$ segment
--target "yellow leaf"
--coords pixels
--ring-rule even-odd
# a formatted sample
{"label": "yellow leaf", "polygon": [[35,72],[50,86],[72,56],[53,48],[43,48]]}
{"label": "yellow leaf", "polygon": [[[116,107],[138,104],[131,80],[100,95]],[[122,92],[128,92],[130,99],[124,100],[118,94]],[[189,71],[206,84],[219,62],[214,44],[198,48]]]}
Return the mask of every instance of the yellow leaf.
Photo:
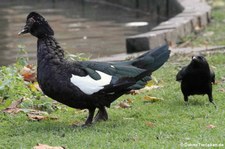
{"label": "yellow leaf", "polygon": [[146,86],[150,87],[154,85],[155,84],[153,80],[151,80],[147,82]]}
{"label": "yellow leaf", "polygon": [[39,86],[38,82],[34,82],[34,83],[29,84],[29,86],[31,90],[31,91],[36,92],[34,91],[38,91],[42,92],[42,91]]}
{"label": "yellow leaf", "polygon": [[29,87],[31,90],[32,91],[34,92],[37,91],[37,90],[33,83],[28,85],[30,86]]}
{"label": "yellow leaf", "polygon": [[161,99],[156,97],[146,96],[144,97],[144,101],[149,102],[155,102],[161,100],[163,99]]}

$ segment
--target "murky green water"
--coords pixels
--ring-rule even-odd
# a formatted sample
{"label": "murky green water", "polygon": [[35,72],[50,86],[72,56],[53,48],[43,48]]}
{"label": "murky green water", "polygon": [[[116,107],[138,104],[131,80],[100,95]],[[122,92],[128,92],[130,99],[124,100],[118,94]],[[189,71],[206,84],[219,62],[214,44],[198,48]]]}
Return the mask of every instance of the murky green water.
{"label": "murky green water", "polygon": [[[6,65],[15,61],[19,50],[18,45],[25,45],[30,58],[34,64],[36,55],[36,47],[37,39],[31,35],[19,36],[17,34],[22,28],[25,23],[25,20],[28,13],[32,11],[36,11],[44,15],[46,19],[55,31],[55,37],[63,48],[70,53],[84,53],[90,55],[94,58],[124,52],[126,51],[125,44],[125,40],[126,36],[134,35],[140,33],[149,31],[152,27],[157,25],[157,18],[153,18],[146,14],[129,10],[124,8],[81,0],[67,0],[63,1],[57,0],[40,0],[36,1],[26,0],[1,0],[0,3],[0,65]],[[149,22],[148,24],[140,27],[134,27],[125,25],[130,22],[137,22],[139,21]]]}

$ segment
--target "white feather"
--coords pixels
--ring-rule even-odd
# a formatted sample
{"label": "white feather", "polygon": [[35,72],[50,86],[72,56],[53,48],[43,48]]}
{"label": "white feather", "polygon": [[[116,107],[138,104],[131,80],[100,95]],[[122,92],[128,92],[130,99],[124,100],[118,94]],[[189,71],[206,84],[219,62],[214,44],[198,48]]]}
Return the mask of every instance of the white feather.
{"label": "white feather", "polygon": [[71,82],[76,86],[83,92],[88,95],[90,95],[99,91],[105,87],[103,86],[110,84],[111,80],[112,80],[112,76],[102,72],[98,71],[96,71],[101,77],[101,79],[99,80],[95,80],[88,75],[86,76],[81,76],[73,75],[72,73],[72,77],[70,79]]}

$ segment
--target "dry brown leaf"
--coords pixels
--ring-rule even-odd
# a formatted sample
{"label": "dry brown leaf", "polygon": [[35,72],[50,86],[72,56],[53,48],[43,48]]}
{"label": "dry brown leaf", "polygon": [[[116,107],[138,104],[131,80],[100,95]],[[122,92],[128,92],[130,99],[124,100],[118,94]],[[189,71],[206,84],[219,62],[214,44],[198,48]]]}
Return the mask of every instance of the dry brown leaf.
{"label": "dry brown leaf", "polygon": [[143,91],[150,91],[154,89],[158,89],[162,87],[157,85],[153,85],[151,86],[147,86],[140,90]]}
{"label": "dry brown leaf", "polygon": [[56,117],[52,117],[48,116],[48,113],[43,111],[33,110],[31,111],[27,114],[27,115],[30,120],[36,120],[37,121],[49,119],[54,120],[59,119]]}
{"label": "dry brown leaf", "polygon": [[53,146],[55,147],[44,144],[37,144],[37,145],[32,148],[35,149],[65,149],[65,147],[59,146]]}
{"label": "dry brown leaf", "polygon": [[12,103],[10,106],[5,109],[2,110],[2,112],[9,113],[14,113],[15,114],[21,111],[20,107],[19,109],[18,106],[19,105],[23,102],[23,98],[20,99],[13,102]]}
{"label": "dry brown leaf", "polygon": [[42,115],[41,115],[27,114],[28,118],[31,120],[35,120],[39,121],[42,120],[47,119],[47,117]]}
{"label": "dry brown leaf", "polygon": [[140,93],[139,90],[132,90],[128,92],[130,93],[128,94],[135,95],[136,95]]}
{"label": "dry brown leaf", "polygon": [[206,127],[209,129],[212,129],[216,127],[215,125],[210,124]]}
{"label": "dry brown leaf", "polygon": [[149,127],[154,127],[154,123],[150,122],[146,122],[146,125]]}
{"label": "dry brown leaf", "polygon": [[224,88],[220,88],[219,91],[221,92],[225,92],[225,89]]}
{"label": "dry brown leaf", "polygon": [[28,66],[24,66],[21,70],[20,73],[23,77],[25,81],[32,82],[36,81],[36,73],[32,65],[26,65]]}
{"label": "dry brown leaf", "polygon": [[130,108],[131,106],[126,102],[124,101],[119,103],[119,107],[124,108]]}
{"label": "dry brown leaf", "polygon": [[52,120],[56,120],[59,118],[55,117],[52,117],[41,115],[27,114],[27,115],[30,120],[39,121],[48,119]]}
{"label": "dry brown leaf", "polygon": [[129,97],[127,100],[127,104],[128,102],[129,104],[133,103],[133,102]]}

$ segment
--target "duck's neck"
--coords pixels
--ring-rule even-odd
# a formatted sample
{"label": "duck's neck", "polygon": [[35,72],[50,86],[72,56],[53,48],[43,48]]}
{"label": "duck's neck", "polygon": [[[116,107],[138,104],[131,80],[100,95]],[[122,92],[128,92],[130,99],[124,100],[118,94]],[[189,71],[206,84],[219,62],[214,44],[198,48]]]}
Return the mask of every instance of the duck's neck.
{"label": "duck's neck", "polygon": [[62,48],[60,47],[58,43],[53,36],[45,36],[47,37],[39,38],[38,37],[37,52],[38,64],[45,63],[45,62],[52,63],[60,63],[64,61],[64,52]]}

